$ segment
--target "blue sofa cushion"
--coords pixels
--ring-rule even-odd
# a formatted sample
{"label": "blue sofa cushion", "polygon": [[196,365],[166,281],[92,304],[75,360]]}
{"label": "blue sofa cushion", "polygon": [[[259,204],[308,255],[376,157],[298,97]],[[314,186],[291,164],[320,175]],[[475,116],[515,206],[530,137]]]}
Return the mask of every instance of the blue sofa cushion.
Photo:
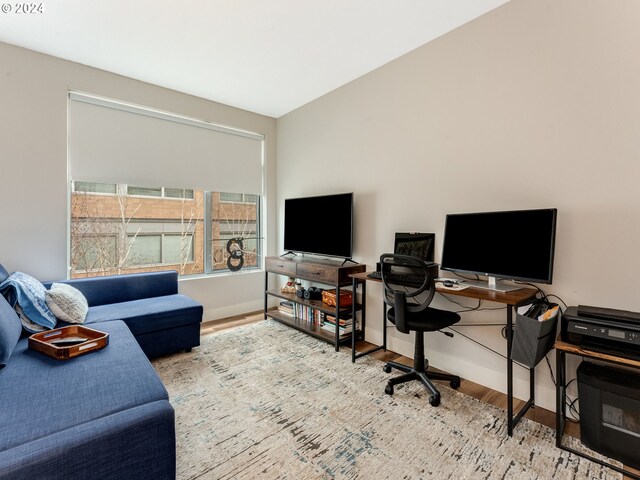
{"label": "blue sofa cushion", "polygon": [[22,330],[22,326],[19,318],[14,309],[9,304],[4,297],[0,295],[0,370],[4,367],[9,359],[20,337]]}
{"label": "blue sofa cushion", "polygon": [[0,438],[0,452],[49,435],[142,405],[159,400],[168,400],[168,395],[162,383],[126,325],[120,321],[109,321],[93,327],[109,334],[109,344],[103,349],[61,362],[28,348],[26,337],[19,341],[8,365],[0,371],[0,410],[2,414],[2,434]]}
{"label": "blue sofa cushion", "polygon": [[[132,274],[126,274],[101,277],[81,278],[66,280],[59,282],[69,284],[83,293],[90,307],[113,304],[154,297],[158,297],[176,294],[178,293],[178,273],[174,271],[162,271]],[[52,282],[45,282],[45,287],[50,288]]]}
{"label": "blue sofa cushion", "polygon": [[100,328],[99,322],[115,319],[121,319],[127,324],[133,334],[137,336],[151,332],[165,330],[201,322],[203,309],[201,305],[189,297],[179,294],[149,298],[108,305],[90,307],[84,325],[94,324],[93,328]]}

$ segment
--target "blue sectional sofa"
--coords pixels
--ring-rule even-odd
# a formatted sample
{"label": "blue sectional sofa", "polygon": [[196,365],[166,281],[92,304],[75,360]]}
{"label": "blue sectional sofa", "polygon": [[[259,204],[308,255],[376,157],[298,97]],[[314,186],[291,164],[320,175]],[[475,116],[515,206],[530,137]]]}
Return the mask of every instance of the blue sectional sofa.
{"label": "blue sectional sofa", "polygon": [[[85,325],[109,333],[109,344],[105,348],[64,361],[56,360],[28,348],[28,337],[24,334],[18,339],[22,326],[13,307],[0,294],[0,480],[41,479],[174,479],[176,470],[175,429],[174,411],[168,400],[168,393],[147,358],[190,349],[199,344],[199,329],[202,318],[202,305],[177,292],[177,274],[173,271],[63,281],[79,289],[88,300],[89,310]],[[0,265],[0,283],[8,273]]]}
{"label": "blue sectional sofa", "polygon": [[[68,284],[81,291],[90,306],[84,325],[89,326],[113,319],[124,320],[146,355],[151,358],[190,349],[200,344],[200,326],[203,314],[203,306],[187,296],[178,293],[178,275],[176,271],[156,272],[65,280],[60,282]],[[52,282],[44,282],[45,287],[49,288]]]}

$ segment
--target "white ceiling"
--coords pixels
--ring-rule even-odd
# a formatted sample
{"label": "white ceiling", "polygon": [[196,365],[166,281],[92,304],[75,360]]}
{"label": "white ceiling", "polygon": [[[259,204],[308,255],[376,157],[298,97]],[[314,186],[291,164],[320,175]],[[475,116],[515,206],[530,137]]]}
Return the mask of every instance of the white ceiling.
{"label": "white ceiling", "polygon": [[14,2],[3,3],[0,15],[0,41],[8,43],[262,114],[277,118],[503,4],[509,0],[194,0],[187,1],[146,0],[43,0],[42,13],[18,14]]}

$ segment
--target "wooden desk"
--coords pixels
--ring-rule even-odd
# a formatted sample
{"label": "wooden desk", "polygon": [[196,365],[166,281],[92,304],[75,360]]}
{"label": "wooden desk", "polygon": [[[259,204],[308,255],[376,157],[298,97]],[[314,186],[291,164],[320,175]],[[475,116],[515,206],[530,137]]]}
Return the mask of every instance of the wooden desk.
{"label": "wooden desk", "polygon": [[[513,361],[511,357],[513,338],[513,310],[517,307],[531,303],[535,298],[537,290],[530,288],[524,288],[505,293],[470,287],[463,290],[453,290],[442,287],[436,287],[436,291],[442,294],[488,301],[505,304],[507,308],[507,326],[506,330],[507,340],[507,413],[508,417],[507,428],[508,435],[512,436],[514,428],[535,401],[535,368],[529,368],[530,398],[515,416],[513,410]],[[371,278],[367,276],[370,272],[362,272],[351,275],[355,283],[360,280],[363,284],[363,306],[366,302],[366,282],[371,281],[381,283],[380,279]],[[375,348],[356,356],[352,357],[353,361],[359,356],[364,355],[380,349],[386,350],[386,307],[383,301],[383,317],[384,321],[383,336],[383,345]],[[352,345],[353,351],[355,351],[355,345]]]}
{"label": "wooden desk", "polygon": [[556,353],[556,374],[557,378],[556,393],[556,446],[559,448],[615,470],[633,479],[640,479],[640,473],[635,473],[600,460],[592,456],[564,445],[563,442],[566,420],[566,355],[569,354],[582,357],[586,359],[591,359],[640,369],[640,361],[583,349],[579,346],[565,342],[558,337],[555,343]]}

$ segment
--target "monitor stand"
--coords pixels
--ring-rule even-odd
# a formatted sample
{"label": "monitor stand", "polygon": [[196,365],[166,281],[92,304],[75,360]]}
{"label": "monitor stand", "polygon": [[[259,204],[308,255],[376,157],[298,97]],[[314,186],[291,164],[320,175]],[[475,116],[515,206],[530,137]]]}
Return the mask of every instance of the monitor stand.
{"label": "monitor stand", "polygon": [[507,292],[522,289],[523,286],[515,284],[507,283],[494,277],[487,277],[487,280],[467,280],[465,279],[462,285],[482,289],[496,291],[504,293]]}

